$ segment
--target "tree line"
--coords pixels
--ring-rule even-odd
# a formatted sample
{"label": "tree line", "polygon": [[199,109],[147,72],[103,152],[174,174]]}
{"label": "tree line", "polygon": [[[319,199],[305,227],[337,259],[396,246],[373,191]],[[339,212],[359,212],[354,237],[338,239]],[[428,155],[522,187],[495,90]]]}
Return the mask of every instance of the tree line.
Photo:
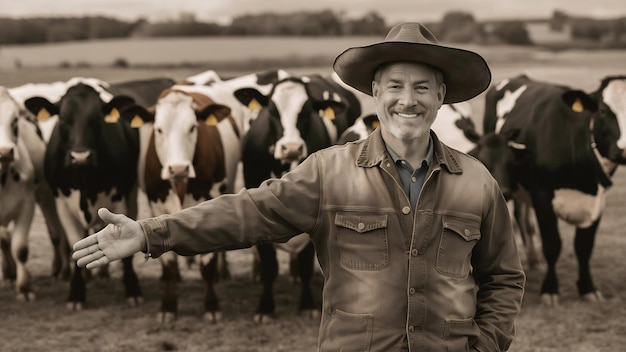
{"label": "tree line", "polygon": [[[245,15],[236,17],[227,25],[198,20],[193,13],[181,13],[176,19],[165,21],[151,22],[145,19],[127,21],[105,16],[81,17],[26,18],[17,19],[9,18],[0,18],[0,44],[34,44],[103,39],[142,37],[247,36],[334,36],[385,35],[390,27],[378,12],[370,12],[358,18],[348,18],[342,13],[329,10],[301,11],[287,14],[267,13]],[[498,43],[521,45],[534,45],[526,27],[530,21],[512,20],[478,22],[471,13],[460,11],[450,11],[444,15],[441,21],[427,24],[438,38],[444,42],[485,44]],[[614,19],[597,19],[573,17],[557,9],[550,18],[545,19],[553,30],[558,31],[569,26],[572,40],[584,40],[603,43],[607,46],[626,47],[626,17]]]}

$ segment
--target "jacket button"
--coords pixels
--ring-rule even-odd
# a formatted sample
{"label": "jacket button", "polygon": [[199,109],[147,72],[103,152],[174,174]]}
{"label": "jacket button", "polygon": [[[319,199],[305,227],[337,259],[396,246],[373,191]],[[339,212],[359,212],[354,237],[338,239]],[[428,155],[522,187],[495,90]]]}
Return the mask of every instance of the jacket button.
{"label": "jacket button", "polygon": [[415,248],[414,247],[411,251],[411,255],[413,256],[417,256],[418,254],[418,250]]}
{"label": "jacket button", "polygon": [[361,222],[362,223],[358,223],[357,227],[359,230],[363,230],[365,228],[365,224]]}
{"label": "jacket button", "polygon": [[464,232],[466,236],[469,236],[471,233],[469,229],[465,229]]}
{"label": "jacket button", "polygon": [[416,293],[416,289],[412,287],[409,289],[409,294],[412,295]]}
{"label": "jacket button", "polygon": [[409,206],[406,206],[402,208],[402,213],[406,215],[410,213],[411,209]]}
{"label": "jacket button", "polygon": [[410,332],[413,332],[414,330],[414,325],[413,327],[412,325],[408,327],[408,331]]}

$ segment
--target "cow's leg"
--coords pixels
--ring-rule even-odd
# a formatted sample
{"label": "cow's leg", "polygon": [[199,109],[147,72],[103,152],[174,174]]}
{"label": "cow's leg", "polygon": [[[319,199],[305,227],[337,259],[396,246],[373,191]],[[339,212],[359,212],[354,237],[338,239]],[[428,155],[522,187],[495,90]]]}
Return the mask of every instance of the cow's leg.
{"label": "cow's leg", "polygon": [[68,310],[83,310],[86,300],[86,286],[85,281],[82,274],[82,269],[75,264],[74,263],[74,269],[70,281],[70,289],[69,294],[66,305]]}
{"label": "cow's leg", "polygon": [[214,289],[214,284],[217,280],[219,276],[218,268],[219,262],[219,253],[210,253],[212,254],[203,255],[200,261],[200,271],[205,284],[204,301],[204,319],[214,323],[219,321],[222,317],[217,296]]}
{"label": "cow's leg", "polygon": [[11,253],[11,234],[5,226],[0,226],[0,247],[2,254],[2,267],[3,279],[8,283],[8,287],[12,285],[16,279],[17,274],[15,261]]}
{"label": "cow's leg", "polygon": [[301,293],[299,307],[299,311],[301,315],[313,318],[319,317],[320,312],[315,308],[314,303],[311,286],[310,285],[314,270],[315,252],[314,246],[311,241],[303,250],[298,253],[297,260],[297,264],[298,272],[301,284]]}
{"label": "cow's leg", "polygon": [[29,272],[27,271],[26,264],[28,257],[28,236],[34,214],[34,199],[30,199],[30,201],[26,201],[21,208],[19,218],[16,219],[11,240],[11,253],[15,261],[17,274],[16,283],[16,291],[18,300],[31,301],[36,298],[31,286]]}
{"label": "cow's leg", "polygon": [[533,201],[542,241],[543,252],[547,267],[543,283],[541,289],[541,294],[543,303],[549,305],[558,305],[559,288],[556,270],[556,264],[561,253],[562,245],[558,227],[558,220],[551,205],[552,193],[543,192],[535,194]]}
{"label": "cow's leg", "polygon": [[166,252],[160,257],[162,266],[162,275],[161,279],[164,287],[163,292],[160,312],[158,314],[157,318],[159,322],[170,322],[175,319],[177,311],[177,285],[181,280],[178,264],[178,256],[172,252]]}
{"label": "cow's leg", "polygon": [[538,269],[541,265],[541,260],[534,242],[537,230],[536,218],[531,204],[529,202],[514,200],[514,214],[525,249],[527,262],[529,269]]}
{"label": "cow's leg", "polygon": [[139,281],[133,266],[133,256],[131,256],[126,258],[122,259],[123,267],[123,282],[125,289],[126,298],[129,305],[134,307],[143,303],[143,297],[141,289],[139,285]]}
{"label": "cow's leg", "polygon": [[593,223],[589,228],[577,228],[574,242],[575,252],[578,261],[579,269],[579,277],[577,283],[578,291],[583,300],[593,302],[604,300],[600,291],[596,290],[592,280],[590,268],[590,260],[592,253],[598,226],[600,219]]}
{"label": "cow's leg", "polygon": [[56,279],[68,280],[71,272],[70,261],[70,249],[66,234],[61,223],[52,192],[47,184],[45,183],[38,187],[36,194],[36,199],[46,224],[51,242],[54,250],[51,275]]}
{"label": "cow's leg", "polygon": [[260,273],[263,290],[254,320],[258,323],[262,323],[266,320],[271,320],[275,311],[275,306],[273,290],[273,286],[278,274],[278,262],[275,248],[273,244],[265,244],[257,246],[261,268],[261,273]]}

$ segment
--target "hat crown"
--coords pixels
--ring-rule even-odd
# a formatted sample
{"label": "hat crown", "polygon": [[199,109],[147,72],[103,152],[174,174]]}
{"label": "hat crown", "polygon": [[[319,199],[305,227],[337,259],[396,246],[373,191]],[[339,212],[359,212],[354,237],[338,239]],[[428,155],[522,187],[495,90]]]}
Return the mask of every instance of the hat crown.
{"label": "hat crown", "polygon": [[438,42],[434,35],[423,25],[419,23],[400,23],[391,28],[385,39],[386,42],[404,42],[426,44],[438,44]]}

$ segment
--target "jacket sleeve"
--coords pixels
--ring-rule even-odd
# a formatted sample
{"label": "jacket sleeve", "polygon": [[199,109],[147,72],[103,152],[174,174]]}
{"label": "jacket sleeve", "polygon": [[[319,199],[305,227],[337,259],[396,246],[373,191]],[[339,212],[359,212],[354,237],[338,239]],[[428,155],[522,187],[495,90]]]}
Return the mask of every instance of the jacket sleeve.
{"label": "jacket sleeve", "polygon": [[493,195],[485,200],[485,211],[482,221],[481,238],[474,250],[472,258],[473,272],[479,288],[477,294],[477,308],[475,320],[481,331],[481,335],[473,347],[479,351],[507,351],[515,334],[514,321],[521,308],[521,304],[524,290],[525,276],[518,254],[507,204],[496,183],[486,184],[485,194]]}
{"label": "jacket sleeve", "polygon": [[220,196],[174,213],[138,221],[144,231],[147,242],[147,256],[155,258],[167,251],[171,250],[181,255],[189,255],[248,247],[258,244],[270,242],[284,242],[294,236],[312,230],[318,219],[320,199],[320,183],[316,159],[313,154],[292,171],[280,179],[270,179],[261,184],[257,189],[242,189],[239,193]]}

